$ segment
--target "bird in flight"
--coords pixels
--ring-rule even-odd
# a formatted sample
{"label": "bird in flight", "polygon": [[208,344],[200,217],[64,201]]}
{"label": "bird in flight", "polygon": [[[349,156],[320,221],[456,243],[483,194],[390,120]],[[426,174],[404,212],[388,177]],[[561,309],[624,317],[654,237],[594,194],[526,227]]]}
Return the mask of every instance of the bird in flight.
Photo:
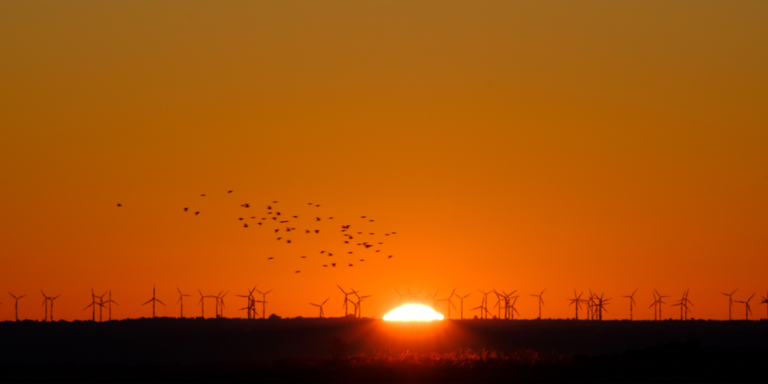
{"label": "bird in flight", "polygon": [[291,243],[291,240],[289,239],[287,239],[287,243]]}
{"label": "bird in flight", "polygon": [[294,273],[300,273],[302,271],[297,271]]}
{"label": "bird in flight", "polygon": [[301,258],[306,258],[306,256],[301,256]]}
{"label": "bird in flight", "polygon": [[394,255],[389,255],[388,257],[390,260],[393,256]]}
{"label": "bird in flight", "polygon": [[201,212],[197,211],[196,210],[195,215],[197,215]]}
{"label": "bird in flight", "polygon": [[247,228],[248,226],[248,224],[246,223],[244,223],[244,227]]}
{"label": "bird in flight", "polygon": [[332,266],[335,267],[336,265],[336,263],[332,263]]}
{"label": "bird in flight", "polygon": [[234,191],[230,190],[226,193],[231,193]]}
{"label": "bird in flight", "polygon": [[121,207],[122,205],[119,203],[117,203],[117,207]]}
{"label": "bird in flight", "polygon": [[283,238],[279,237],[277,239],[278,241],[282,239]]}
{"label": "bird in flight", "polygon": [[184,210],[186,213],[188,211],[188,207],[185,207]]}
{"label": "bird in flight", "polygon": [[272,260],[273,258],[274,257],[269,257],[268,260]]}
{"label": "bird in flight", "polygon": [[319,234],[319,230],[315,230],[315,233],[318,234]]}
{"label": "bird in flight", "polygon": [[349,263],[349,267],[353,267],[353,264]]}

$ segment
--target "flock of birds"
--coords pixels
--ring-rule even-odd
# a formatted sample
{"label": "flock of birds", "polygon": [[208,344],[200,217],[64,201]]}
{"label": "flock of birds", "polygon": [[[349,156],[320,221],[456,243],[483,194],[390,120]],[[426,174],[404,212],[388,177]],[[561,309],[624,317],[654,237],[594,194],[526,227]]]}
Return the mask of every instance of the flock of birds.
{"label": "flock of birds", "polygon": [[[307,203],[307,208],[315,211],[308,213],[287,212],[278,201],[272,201],[264,204],[253,205],[248,202],[238,204],[241,210],[236,219],[243,229],[256,228],[272,235],[274,240],[283,244],[288,247],[295,247],[295,243],[301,243],[306,237],[329,233],[335,233],[337,237],[333,244],[327,244],[328,248],[315,250],[309,253],[301,253],[294,255],[300,259],[307,259],[314,255],[326,258],[338,256],[318,264],[326,268],[334,268],[345,264],[349,267],[354,267],[355,263],[362,262],[383,254],[385,242],[390,236],[398,235],[395,231],[381,233],[374,228],[375,219],[362,215],[352,220],[346,220],[343,224],[333,225],[328,223],[336,223],[341,221],[333,216],[322,214],[321,204]],[[201,210],[189,207],[183,207],[183,212],[197,216],[201,216]],[[394,255],[388,254],[385,259],[392,259]],[[276,256],[270,256],[266,260],[274,260]],[[345,256],[344,261],[338,260],[339,256]],[[234,190],[228,190],[225,194],[232,194]],[[300,268],[293,273],[302,273]],[[117,203],[117,207],[122,207],[122,203]],[[200,194],[202,199],[207,194]]]}

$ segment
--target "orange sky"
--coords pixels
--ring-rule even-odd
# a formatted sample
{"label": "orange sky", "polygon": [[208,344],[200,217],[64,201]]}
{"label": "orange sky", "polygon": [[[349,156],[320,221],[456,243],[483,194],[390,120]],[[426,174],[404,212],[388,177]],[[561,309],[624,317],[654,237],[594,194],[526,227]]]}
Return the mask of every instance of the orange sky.
{"label": "orange sky", "polygon": [[[242,293],[249,285],[272,290],[268,312],[286,316],[316,316],[309,303],[331,298],[325,310],[330,317],[343,313],[337,283],[371,295],[363,314],[381,317],[398,302],[394,288],[473,292],[465,305],[478,306],[478,289],[520,290],[518,308],[523,318],[536,317],[535,293],[546,287],[544,317],[573,316],[566,300],[573,289],[603,291],[612,299],[607,318],[625,318],[629,311],[625,296],[639,286],[636,318],[653,318],[651,288],[677,296],[690,287],[694,317],[727,318],[726,298],[717,293],[738,288],[736,299],[767,292],[768,210],[768,3],[761,1],[289,1],[144,1],[3,1],[0,12],[0,291],[31,295],[20,302],[20,317],[42,318],[40,289],[63,296],[56,302],[57,318],[86,319],[90,289],[114,291],[116,318],[147,316],[152,284],[157,283],[158,297],[170,306],[158,315],[177,315],[175,290]],[[240,203],[248,202],[259,210],[275,199],[289,212],[313,217],[306,202],[315,202],[339,224],[355,224],[361,214],[376,218],[370,230],[399,232],[384,244],[391,260],[372,255],[354,267],[321,268],[328,258],[311,252],[339,247],[337,234],[286,245],[262,228],[242,228]],[[12,298],[3,292],[0,320],[13,319]],[[234,315],[245,301],[232,297],[225,315]],[[194,219],[180,209],[197,206],[204,213]],[[765,317],[766,308],[752,300],[755,317]],[[340,252],[333,256],[341,264],[357,259]],[[200,314],[190,299],[185,312]]]}

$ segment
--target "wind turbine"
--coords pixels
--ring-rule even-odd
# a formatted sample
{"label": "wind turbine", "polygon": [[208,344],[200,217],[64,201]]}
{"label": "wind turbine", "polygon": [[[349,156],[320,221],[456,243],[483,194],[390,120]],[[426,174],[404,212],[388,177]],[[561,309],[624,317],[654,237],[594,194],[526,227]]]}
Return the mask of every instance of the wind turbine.
{"label": "wind turbine", "polygon": [[511,299],[513,299],[509,306],[510,308],[510,319],[513,320],[514,320],[514,313],[517,313],[519,317],[520,315],[515,306],[517,299],[521,296],[517,295],[516,296],[512,296]]}
{"label": "wind turbine", "polygon": [[575,308],[575,319],[578,320],[578,311],[582,302],[586,301],[580,298],[583,294],[583,292],[577,295],[575,288],[574,290],[574,298],[572,299],[566,299],[570,301],[569,306],[574,304]]}
{"label": "wind turbine", "polygon": [[587,310],[588,320],[594,320],[595,316],[594,305],[595,307],[595,294],[591,291],[591,287],[589,290],[589,297],[587,300]]}
{"label": "wind turbine", "polygon": [[18,297],[13,294],[9,292],[9,293],[15,300],[15,318],[17,322],[19,321],[18,318],[18,300],[26,296],[26,294],[22,295]]}
{"label": "wind turbine", "polygon": [[202,315],[201,315],[203,319],[205,318],[204,315],[204,299],[209,296],[204,296],[198,287],[198,291],[200,295],[200,299],[198,303],[199,304],[201,305],[202,309]]}
{"label": "wind turbine", "polygon": [[224,297],[228,295],[226,294],[230,292],[229,291],[225,291],[223,295],[220,293],[218,294],[220,295],[215,298],[217,299],[221,302],[221,306],[220,313],[219,317],[224,318]]}
{"label": "wind turbine", "polygon": [[[395,288],[396,291],[399,296],[398,304],[399,302],[401,304],[403,297],[408,296],[410,295],[407,293],[401,293]],[[346,295],[345,297],[345,308],[346,306]],[[346,308],[345,310],[345,316],[346,314]],[[340,289],[342,288],[340,287],[339,287]],[[342,290],[343,292],[343,289]]]}
{"label": "wind turbine", "polygon": [[118,303],[111,299],[111,288],[108,292],[108,300],[105,302],[103,303],[108,303],[108,320],[111,321],[111,304],[114,303],[115,305],[119,305]]}
{"label": "wind turbine", "polygon": [[46,306],[45,315],[46,313],[46,319],[43,321],[47,321],[48,316],[49,318],[48,312],[48,308],[47,303],[50,303],[50,320],[52,323],[53,319],[53,310],[54,300],[61,296],[62,295],[58,295],[54,297],[48,296],[41,289],[41,292],[44,297],[43,305]]}
{"label": "wind turbine", "polygon": [[753,298],[755,294],[754,293],[745,301],[741,301],[737,300],[736,302],[740,303],[744,303],[746,305],[745,312],[746,316],[746,320],[749,320],[748,316],[751,314],[751,309],[749,303],[749,301]]}
{"label": "wind turbine", "polygon": [[460,299],[460,308],[461,315],[460,317],[463,321],[463,300],[468,297],[472,293],[468,293],[468,294],[464,296],[456,295],[454,295]]}
{"label": "wind turbine", "polygon": [[[353,293],[348,293],[342,288],[337,284],[337,286],[342,292],[345,296],[344,298],[343,307],[345,311],[345,317],[349,316],[348,315],[348,300],[349,302],[348,296]],[[401,300],[404,295],[401,294]],[[400,294],[399,292],[398,290],[398,294]]]}
{"label": "wind turbine", "polygon": [[487,308],[487,297],[489,293],[495,292],[495,289],[489,290],[491,291],[485,292],[484,291],[477,289],[483,294],[483,298],[481,306],[483,307],[483,311],[481,311],[481,318],[486,319],[487,319],[487,314],[490,313]]}
{"label": "wind turbine", "polygon": [[96,296],[99,300],[99,318],[100,320],[98,321],[102,322],[103,316],[103,310],[105,306],[104,297],[107,293],[106,291],[105,293],[100,296]]}
{"label": "wind turbine", "polygon": [[538,297],[539,310],[539,314],[538,319],[541,319],[541,307],[544,303],[542,295],[546,289],[546,287],[541,293],[537,295],[535,294],[530,294],[531,296]]}
{"label": "wind turbine", "polygon": [[97,305],[99,305],[103,306],[102,302],[97,302],[96,299],[99,296],[96,296],[92,287],[92,303],[85,307],[84,312],[87,308],[91,307],[92,309],[92,321],[95,322],[95,309]]}
{"label": "wind turbine", "polygon": [[630,299],[630,321],[633,321],[633,305],[636,305],[636,303],[633,297],[635,293],[636,293],[638,289],[636,287],[636,289],[631,295],[625,296],[621,296]]}
{"label": "wind turbine", "polygon": [[438,301],[447,301],[448,303],[447,319],[450,319],[450,309],[452,305],[455,309],[456,308],[451,299],[455,294],[455,289],[457,288],[454,288],[450,295],[447,297],[449,298],[437,300]]}
{"label": "wind turbine", "polygon": [[601,293],[601,295],[596,297],[597,300],[596,307],[598,311],[598,320],[602,322],[602,313],[603,311],[608,312],[604,305],[609,305],[608,300],[609,302],[610,298],[606,299],[603,298],[604,294],[605,293]]}
{"label": "wind turbine", "polygon": [[266,295],[272,291],[273,290],[270,290],[264,293],[258,290],[255,290],[261,294],[262,294],[263,298],[260,302],[263,304],[262,315],[262,319],[264,319],[266,314],[265,305],[267,303],[266,300]]}
{"label": "wind turbine", "polygon": [[509,298],[510,294],[506,294],[506,292],[502,290],[501,294],[498,291],[496,292],[497,296],[497,304],[495,304],[499,306],[499,313],[498,318],[502,320],[501,314],[502,304],[504,311],[504,315],[503,319],[508,319],[509,303]]}
{"label": "wind turbine", "polygon": [[768,309],[768,294],[765,296],[761,296],[763,300],[758,304],[766,304],[767,306],[767,311]]}
{"label": "wind turbine", "polygon": [[688,307],[689,304],[692,305],[694,304],[688,300],[687,295],[688,297],[688,290],[687,290],[683,292],[683,297],[674,304],[671,306],[680,306],[681,311],[680,316],[680,321],[687,320],[687,315],[690,310]]}
{"label": "wind turbine", "polygon": [[662,304],[666,304],[667,303],[663,301],[663,298],[669,297],[671,296],[662,295],[656,290],[654,289],[658,298],[658,304],[659,320],[663,320],[662,311]]}
{"label": "wind turbine", "polygon": [[192,295],[187,294],[183,294],[177,286],[177,290],[180,296],[178,302],[177,300],[177,304],[181,304],[180,311],[180,317],[183,318],[184,318],[183,313],[183,297],[188,297]]}
{"label": "wind turbine", "polygon": [[255,287],[252,289],[247,289],[249,293],[247,294],[249,295],[235,295],[238,297],[246,298],[247,300],[247,307],[239,309],[242,310],[247,310],[247,319],[251,319],[256,317],[252,313],[255,312],[255,303],[254,305],[255,300],[253,297],[253,291],[257,288]]}
{"label": "wind turbine", "polygon": [[731,312],[732,312],[733,301],[732,296],[738,289],[735,290],[729,294],[727,293],[721,293],[721,294],[729,297],[729,320],[732,320]]}
{"label": "wind turbine", "polygon": [[650,309],[652,306],[654,309],[654,320],[658,320],[658,312],[657,307],[659,303],[659,300],[656,295],[656,291],[652,292],[652,293],[654,300],[652,304],[648,307]]}
{"label": "wind turbine", "polygon": [[323,307],[325,304],[329,299],[328,297],[327,299],[320,304],[309,303],[310,305],[315,306],[319,308],[319,316],[320,318],[324,318],[324,312]]}
{"label": "wind turbine", "polygon": [[152,298],[143,304],[144,305],[149,304],[151,301],[152,305],[153,315],[152,317],[155,318],[155,303],[158,302],[164,306],[166,306],[163,302],[156,298],[156,293],[155,286],[153,283],[153,294]]}

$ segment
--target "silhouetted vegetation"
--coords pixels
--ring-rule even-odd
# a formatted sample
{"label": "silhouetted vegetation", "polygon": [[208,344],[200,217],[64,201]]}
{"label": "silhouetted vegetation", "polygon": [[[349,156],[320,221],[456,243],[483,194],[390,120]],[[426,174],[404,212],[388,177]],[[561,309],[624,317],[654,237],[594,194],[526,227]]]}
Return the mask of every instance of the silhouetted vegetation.
{"label": "silhouetted vegetation", "polygon": [[449,321],[425,324],[395,324],[351,317],[346,318],[310,319],[180,319],[162,318],[104,322],[41,322],[29,321],[0,323],[0,372],[4,372],[4,381],[164,381],[339,382],[559,382],[722,381],[761,381],[759,374],[768,361],[768,322],[669,321],[651,322],[647,321],[493,320]]}

